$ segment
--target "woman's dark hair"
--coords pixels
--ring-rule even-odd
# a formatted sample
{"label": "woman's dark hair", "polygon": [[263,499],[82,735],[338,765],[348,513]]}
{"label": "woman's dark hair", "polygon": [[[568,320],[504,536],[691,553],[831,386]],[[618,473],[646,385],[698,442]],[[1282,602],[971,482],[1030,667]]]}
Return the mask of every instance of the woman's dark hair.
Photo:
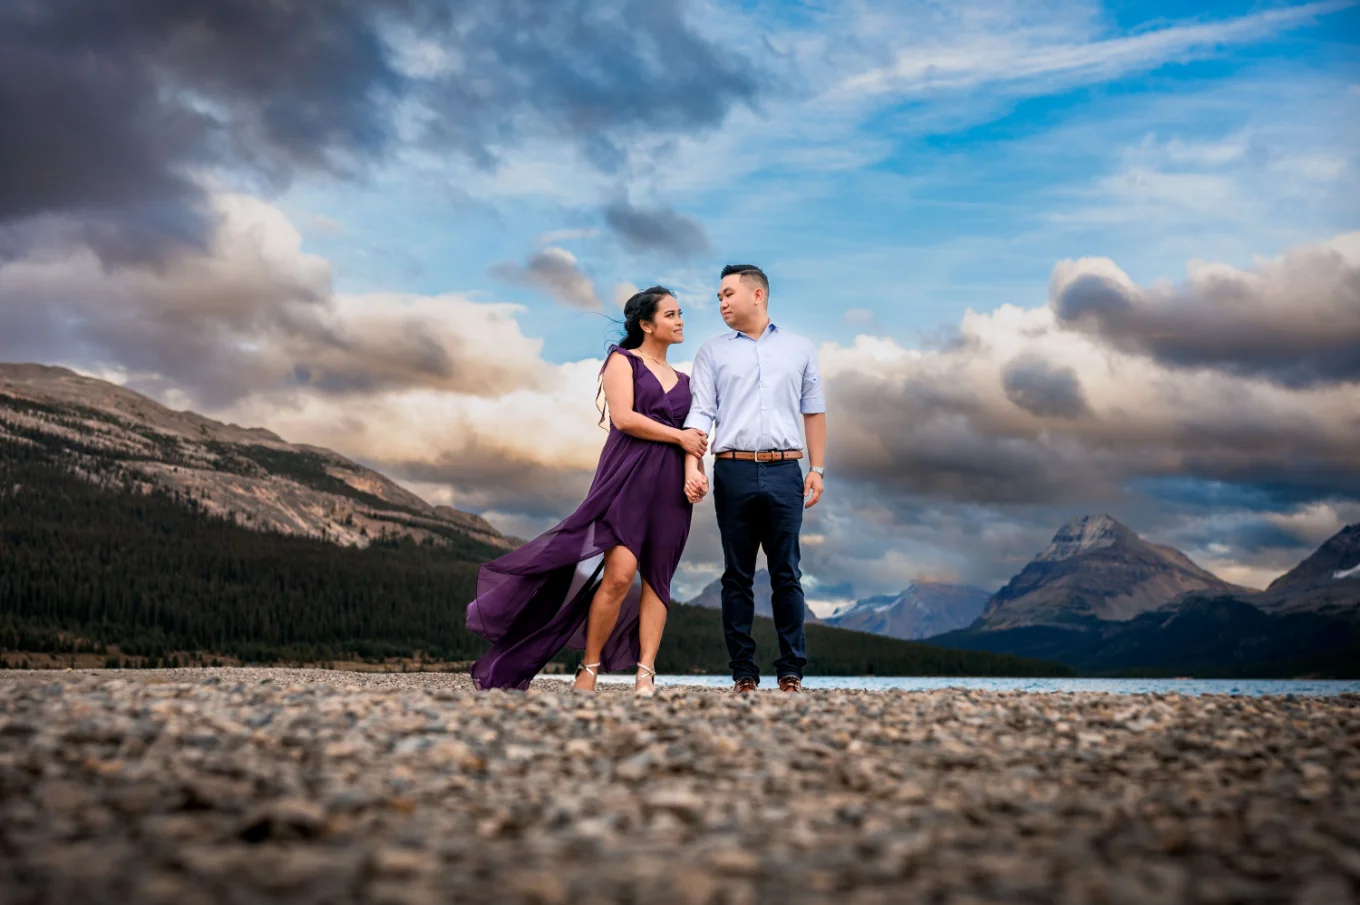
{"label": "woman's dark hair", "polygon": [[[665,287],[657,285],[636,293],[628,299],[624,306],[624,335],[618,344],[621,348],[630,350],[639,348],[645,337],[641,324],[654,318],[658,307],[665,298],[674,298],[674,293]],[[605,428],[608,415],[602,383],[603,368],[597,386],[596,406],[600,414],[599,426]]]}
{"label": "woman's dark hair", "polygon": [[624,307],[624,335],[619,344],[623,349],[635,349],[640,347],[645,336],[641,326],[642,322],[652,320],[661,301],[668,297],[674,297],[674,293],[662,286],[657,285],[636,293],[627,300]]}

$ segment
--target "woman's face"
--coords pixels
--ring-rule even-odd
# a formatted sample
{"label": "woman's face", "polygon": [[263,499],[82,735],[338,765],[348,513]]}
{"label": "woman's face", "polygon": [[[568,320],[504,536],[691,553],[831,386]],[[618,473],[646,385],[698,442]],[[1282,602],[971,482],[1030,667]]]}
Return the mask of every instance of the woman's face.
{"label": "woman's face", "polygon": [[684,342],[684,325],[682,313],[677,300],[671,296],[665,296],[658,302],[650,324],[650,332],[652,337],[662,343],[668,345]]}

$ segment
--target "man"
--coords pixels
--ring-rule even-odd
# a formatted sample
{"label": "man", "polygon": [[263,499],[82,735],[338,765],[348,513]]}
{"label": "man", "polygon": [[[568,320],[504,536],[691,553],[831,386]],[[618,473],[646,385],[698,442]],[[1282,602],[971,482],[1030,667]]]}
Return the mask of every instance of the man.
{"label": "man", "polygon": [[[754,617],[753,578],[758,548],[765,549],[773,590],[772,606],[781,655],[774,664],[781,691],[799,692],[806,660],[799,537],[804,509],[815,505],[822,495],[826,438],[825,407],[815,349],[811,341],[779,328],[768,317],[769,282],[765,273],[754,265],[728,265],[723,271],[718,295],[722,317],[731,331],[705,343],[695,357],[691,378],[692,406],[684,426],[708,433],[715,458],[713,490],[725,561],[722,583],[723,624],[736,693],[754,692],[760,681],[751,631]],[[686,491],[694,500],[708,489],[700,458],[686,457]],[[804,456],[804,435],[810,468],[805,479],[798,461]]]}

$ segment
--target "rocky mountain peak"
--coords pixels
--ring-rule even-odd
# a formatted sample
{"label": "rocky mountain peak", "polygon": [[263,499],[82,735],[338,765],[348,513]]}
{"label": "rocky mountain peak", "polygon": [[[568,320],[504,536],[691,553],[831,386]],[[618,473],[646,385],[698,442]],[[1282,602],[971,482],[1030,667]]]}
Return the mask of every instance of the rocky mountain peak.
{"label": "rocky mountain peak", "polygon": [[1038,561],[1057,562],[1099,549],[1113,547],[1123,541],[1138,541],[1137,534],[1107,514],[1096,515],[1084,515],[1073,518],[1060,527],[1047,548],[1037,557]]}
{"label": "rocky mountain peak", "polygon": [[990,630],[1031,625],[1059,625],[1081,623],[1090,620],[1125,621],[1168,604],[1184,593],[1199,591],[1229,593],[1246,590],[1223,581],[1194,563],[1178,549],[1148,542],[1108,515],[1074,517],[1060,528],[1049,545],[989,601],[977,627]]}
{"label": "rocky mountain peak", "polygon": [[1290,588],[1335,581],[1360,580],[1360,522],[1346,527],[1323,543],[1317,550],[1289,572],[1272,582],[1267,591],[1272,592]]}

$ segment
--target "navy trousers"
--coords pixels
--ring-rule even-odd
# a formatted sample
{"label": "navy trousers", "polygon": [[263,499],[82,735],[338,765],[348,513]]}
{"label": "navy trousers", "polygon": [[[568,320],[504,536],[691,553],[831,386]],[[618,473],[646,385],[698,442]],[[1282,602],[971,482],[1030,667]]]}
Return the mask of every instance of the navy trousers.
{"label": "navy trousers", "polygon": [[764,548],[771,578],[773,615],[781,654],[774,664],[777,677],[802,676],[807,661],[804,628],[805,599],[801,584],[799,536],[803,517],[803,476],[797,461],[764,463],[716,458],[714,465],[714,499],[725,559],[722,587],[723,626],[734,680],[747,677],[758,679],[760,672],[755,660],[756,646],[751,634],[754,617],[753,580],[758,549]]}

